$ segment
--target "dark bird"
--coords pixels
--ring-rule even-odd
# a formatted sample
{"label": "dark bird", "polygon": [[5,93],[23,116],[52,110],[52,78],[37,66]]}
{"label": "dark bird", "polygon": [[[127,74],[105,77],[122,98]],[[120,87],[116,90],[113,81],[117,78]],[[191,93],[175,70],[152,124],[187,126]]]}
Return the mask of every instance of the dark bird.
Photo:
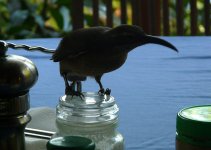
{"label": "dark bird", "polygon": [[[142,45],[151,43],[165,46],[174,50],[174,51],[178,51],[173,45],[166,41],[157,37],[146,35],[142,29],[138,26],[132,25],[121,25],[114,28],[104,27],[97,27],[85,28],[73,31],[62,39],[55,52],[52,57],[52,61],[60,63],[60,72],[64,79],[66,87],[66,94],[75,95],[81,95],[80,86],[80,81],[85,81],[87,76],[94,77],[100,88],[99,93],[110,94],[110,89],[104,90],[103,86],[101,82],[101,78],[104,74],[115,70],[121,67],[125,62],[127,58],[128,53],[135,48]],[[79,89],[75,90],[75,85],[77,83]],[[69,85],[68,81],[72,81],[72,85]]]}

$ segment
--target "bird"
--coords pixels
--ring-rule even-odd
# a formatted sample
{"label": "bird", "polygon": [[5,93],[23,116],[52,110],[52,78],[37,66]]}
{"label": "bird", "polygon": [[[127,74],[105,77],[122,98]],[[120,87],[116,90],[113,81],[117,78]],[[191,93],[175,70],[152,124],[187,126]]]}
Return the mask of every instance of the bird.
{"label": "bird", "polygon": [[[121,67],[126,61],[129,52],[138,47],[147,44],[158,44],[169,48],[177,52],[178,52],[176,47],[170,43],[160,38],[146,34],[140,26],[132,25],[120,25],[113,28],[103,26],[99,26],[86,28],[82,28],[71,32],[62,38],[51,59],[55,62],[59,62],[61,76],[64,78],[65,86],[65,94],[75,96],[73,95],[79,96],[83,95],[81,91],[81,81],[86,81],[87,77],[91,77],[95,79],[101,89],[97,93],[103,94],[110,95],[111,91],[109,88],[105,90],[101,82],[101,79],[104,74],[111,72]],[[77,89],[74,88],[77,84]]]}

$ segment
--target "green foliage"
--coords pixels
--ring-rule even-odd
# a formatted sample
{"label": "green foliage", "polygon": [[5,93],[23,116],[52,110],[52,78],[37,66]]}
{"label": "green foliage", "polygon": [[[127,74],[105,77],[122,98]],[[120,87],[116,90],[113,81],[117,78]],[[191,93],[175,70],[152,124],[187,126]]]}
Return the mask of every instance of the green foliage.
{"label": "green foliage", "polygon": [[[191,19],[190,14],[191,16],[190,4],[190,0],[183,0],[184,14],[184,35],[190,35],[191,33]],[[203,35],[205,29],[204,28],[204,3],[203,5],[204,0],[197,0],[197,10],[198,16],[197,20],[198,28],[198,35]],[[176,4],[176,0],[170,0],[170,24],[171,32],[170,30],[171,35],[176,35]]]}
{"label": "green foliage", "polygon": [[[0,39],[19,39],[26,38],[47,37],[56,37],[61,36],[68,32],[72,29],[70,13],[71,5],[71,0],[0,0],[0,22],[1,26],[0,31]],[[84,19],[85,26],[93,26],[92,9],[92,0],[84,0],[84,11],[85,21]],[[99,9],[100,18],[99,19],[99,25],[105,25],[106,19],[105,11],[106,11],[105,3],[101,0],[100,2]],[[114,0],[113,5],[114,3],[114,10],[119,9],[116,4],[120,0]],[[114,23],[117,23],[119,18],[118,17],[114,17],[115,20]]]}
{"label": "green foliage", "polygon": [[20,38],[53,37],[57,37],[63,34],[63,32],[67,32],[71,30],[70,21],[69,9],[66,7],[70,0],[56,0],[52,1],[42,0],[1,0],[0,5],[0,22],[1,26],[0,31],[0,39],[16,39]]}
{"label": "green foliage", "polygon": [[[25,38],[48,37],[56,37],[64,35],[72,29],[70,13],[71,5],[71,0],[0,0],[0,22],[1,26],[0,31],[0,39],[14,39]],[[92,7],[92,0],[84,0],[84,15],[85,17],[84,22],[85,26],[93,26]],[[176,0],[170,0],[170,29],[171,35],[176,35],[176,17],[175,6]],[[203,24],[204,20],[203,0],[197,0],[198,18],[198,28],[199,34],[204,32],[204,28]],[[190,7],[189,0],[184,0],[185,17],[184,21],[185,29],[185,34],[190,36]],[[106,11],[105,0],[99,0],[99,25],[106,25]],[[120,0],[113,0],[114,22],[114,26],[120,24]],[[128,1],[128,21],[129,25],[132,22],[130,1]]]}

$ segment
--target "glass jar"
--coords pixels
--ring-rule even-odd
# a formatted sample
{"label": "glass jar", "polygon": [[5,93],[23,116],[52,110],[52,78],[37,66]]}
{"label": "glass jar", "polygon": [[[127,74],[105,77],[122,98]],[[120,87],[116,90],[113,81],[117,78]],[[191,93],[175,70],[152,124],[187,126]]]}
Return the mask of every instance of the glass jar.
{"label": "glass jar", "polygon": [[176,150],[211,150],[211,105],[206,105],[202,106],[196,106],[188,108],[186,108],[180,111],[177,115],[176,135]]}
{"label": "glass jar", "polygon": [[96,150],[124,150],[124,139],[122,135],[116,130],[118,123],[118,113],[119,109],[115,102],[114,98],[111,96],[101,95],[97,93],[86,92],[82,94],[85,96],[82,98],[74,96],[75,97],[65,95],[60,98],[59,104],[57,107],[57,116],[56,123],[58,131],[57,132],[57,136],[79,136],[86,137],[94,141],[96,146]]}

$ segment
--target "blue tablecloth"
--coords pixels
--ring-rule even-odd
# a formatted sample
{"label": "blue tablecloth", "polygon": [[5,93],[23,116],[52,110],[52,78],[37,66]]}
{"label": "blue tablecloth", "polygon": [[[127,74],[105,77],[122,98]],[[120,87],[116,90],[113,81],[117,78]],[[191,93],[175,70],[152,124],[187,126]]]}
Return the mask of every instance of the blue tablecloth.
{"label": "blue tablecloth", "polygon": [[[176,117],[177,112],[181,109],[188,106],[210,104],[211,102],[211,37],[160,37],[172,43],[179,49],[179,53],[158,45],[146,45],[137,48],[129,54],[127,61],[123,67],[113,72],[104,75],[102,79],[104,86],[112,89],[112,96],[114,96],[120,109],[119,131],[123,134],[125,138],[126,150],[175,150],[175,139]],[[58,103],[59,96],[64,95],[64,83],[59,73],[59,65],[50,60],[51,55],[38,52],[27,52],[23,50],[14,50],[10,49],[8,53],[25,56],[33,61],[37,67],[39,72],[39,79],[36,85],[30,90],[31,102],[31,107],[49,106],[55,108]],[[17,43],[42,46],[55,49],[61,39],[28,39],[26,40],[16,40],[11,42]],[[83,91],[98,91],[98,86],[93,79],[88,79],[83,85]]]}

